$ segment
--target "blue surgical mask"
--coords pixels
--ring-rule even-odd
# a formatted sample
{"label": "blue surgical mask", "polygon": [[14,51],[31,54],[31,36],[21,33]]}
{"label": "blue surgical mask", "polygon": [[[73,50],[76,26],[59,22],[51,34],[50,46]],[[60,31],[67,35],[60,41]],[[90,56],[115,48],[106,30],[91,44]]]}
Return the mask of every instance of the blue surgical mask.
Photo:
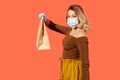
{"label": "blue surgical mask", "polygon": [[67,24],[71,27],[73,28],[77,26],[76,25],[80,22],[78,22],[78,18],[67,18]]}

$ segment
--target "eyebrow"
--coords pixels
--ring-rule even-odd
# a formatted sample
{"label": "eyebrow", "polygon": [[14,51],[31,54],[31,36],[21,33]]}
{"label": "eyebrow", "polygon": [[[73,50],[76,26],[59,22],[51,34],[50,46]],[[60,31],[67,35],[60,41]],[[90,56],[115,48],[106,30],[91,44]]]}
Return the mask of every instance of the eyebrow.
{"label": "eyebrow", "polygon": [[[74,15],[78,15],[76,14],[71,14]],[[69,15],[68,13],[67,15]]]}

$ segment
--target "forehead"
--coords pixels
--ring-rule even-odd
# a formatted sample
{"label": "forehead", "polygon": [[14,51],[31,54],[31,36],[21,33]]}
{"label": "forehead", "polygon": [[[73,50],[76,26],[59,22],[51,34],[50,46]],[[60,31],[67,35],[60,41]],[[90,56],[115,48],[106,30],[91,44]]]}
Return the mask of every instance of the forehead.
{"label": "forehead", "polygon": [[72,10],[68,10],[68,15],[76,15],[76,13]]}

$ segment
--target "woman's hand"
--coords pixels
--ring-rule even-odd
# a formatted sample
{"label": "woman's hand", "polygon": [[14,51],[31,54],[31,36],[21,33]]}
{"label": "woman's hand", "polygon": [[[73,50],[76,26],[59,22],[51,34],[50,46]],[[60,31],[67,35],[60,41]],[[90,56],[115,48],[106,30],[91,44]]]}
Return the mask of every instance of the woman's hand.
{"label": "woman's hand", "polygon": [[39,18],[44,20],[45,24],[49,24],[49,20],[46,18],[45,13],[41,13],[37,16],[39,16]]}
{"label": "woman's hand", "polygon": [[41,13],[38,15],[40,19],[44,19],[45,18],[45,14],[43,13]]}

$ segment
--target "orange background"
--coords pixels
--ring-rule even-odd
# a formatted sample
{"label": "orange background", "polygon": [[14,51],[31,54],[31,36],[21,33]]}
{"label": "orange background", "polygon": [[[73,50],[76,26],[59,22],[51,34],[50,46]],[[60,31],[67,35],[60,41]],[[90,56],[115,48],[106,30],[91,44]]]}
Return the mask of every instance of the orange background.
{"label": "orange background", "polygon": [[62,39],[65,36],[50,30],[47,28],[50,41],[51,49],[49,50],[45,50],[41,51],[37,50],[35,45],[39,22],[38,13],[42,12],[46,13],[46,16],[53,21],[59,24],[66,25],[65,18],[67,8],[72,4],[79,4],[83,7],[88,18],[92,29],[89,33],[88,36],[89,40],[89,44],[90,68],[90,80],[120,80],[119,74],[120,70],[119,59],[120,61],[120,47],[119,49],[120,43],[120,37],[119,39],[120,30],[119,32],[120,26],[119,22],[120,17],[119,6],[120,8],[119,0],[1,0],[0,3],[0,80],[58,80],[59,76],[60,68],[60,61],[58,61],[59,57],[61,57],[62,53]]}

